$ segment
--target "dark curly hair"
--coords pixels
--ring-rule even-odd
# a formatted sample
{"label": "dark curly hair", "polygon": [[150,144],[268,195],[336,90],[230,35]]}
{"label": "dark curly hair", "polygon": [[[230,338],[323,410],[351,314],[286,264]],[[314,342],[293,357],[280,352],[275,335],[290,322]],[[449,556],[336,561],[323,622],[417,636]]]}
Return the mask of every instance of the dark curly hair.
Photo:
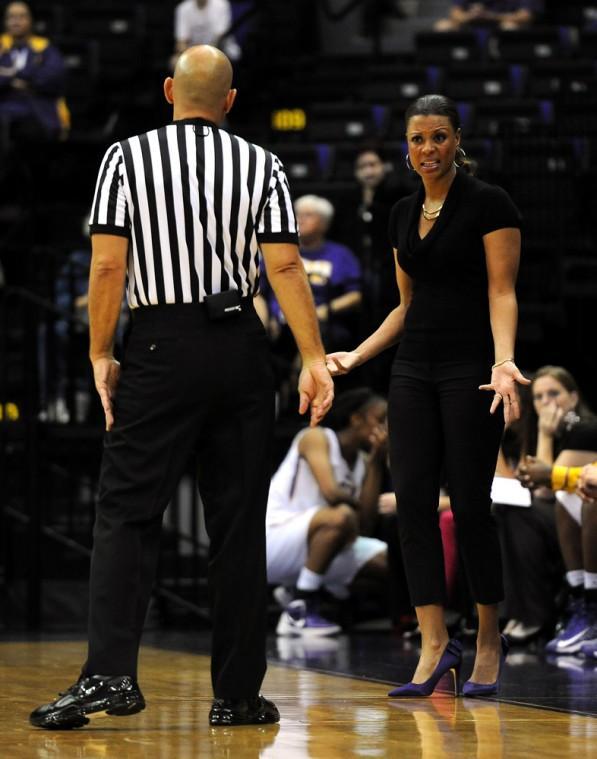
{"label": "dark curly hair", "polygon": [[334,401],[332,408],[325,418],[324,425],[336,431],[346,428],[349,424],[351,415],[358,412],[362,413],[375,403],[386,400],[367,387],[359,387],[347,391],[338,396]]}

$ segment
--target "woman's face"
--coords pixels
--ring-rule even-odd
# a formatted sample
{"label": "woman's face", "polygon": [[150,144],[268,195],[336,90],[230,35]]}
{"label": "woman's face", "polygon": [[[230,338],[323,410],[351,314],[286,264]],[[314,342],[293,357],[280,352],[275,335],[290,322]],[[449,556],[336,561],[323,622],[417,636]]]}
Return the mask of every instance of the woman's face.
{"label": "woman's face", "polygon": [[358,181],[364,186],[370,188],[376,188],[385,177],[386,169],[384,164],[379,155],[373,151],[365,151],[358,156],[355,165],[355,175]]}
{"label": "woman's face", "polygon": [[561,409],[565,413],[575,408],[578,403],[578,393],[574,391],[568,391],[560,381],[549,375],[544,375],[535,380],[532,385],[532,395],[535,412],[539,415],[542,409],[546,407],[556,407]]}
{"label": "woman's face", "polygon": [[308,242],[314,238],[324,237],[327,229],[327,221],[314,209],[308,206],[296,211],[296,216],[301,236],[304,241]]}
{"label": "woman's face", "polygon": [[418,115],[409,119],[406,132],[409,156],[413,169],[423,178],[437,179],[447,174],[453,167],[457,148],[460,142],[460,130],[456,132],[447,116],[431,115],[426,116]]}

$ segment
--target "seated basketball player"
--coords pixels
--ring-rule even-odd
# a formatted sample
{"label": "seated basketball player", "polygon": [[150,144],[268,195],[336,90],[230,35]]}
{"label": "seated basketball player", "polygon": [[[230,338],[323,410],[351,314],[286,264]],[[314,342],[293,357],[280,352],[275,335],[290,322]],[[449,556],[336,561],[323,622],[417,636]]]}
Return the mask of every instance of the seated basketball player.
{"label": "seated basketball player", "polygon": [[387,544],[367,536],[374,527],[386,458],[386,401],[365,387],[347,391],[338,398],[327,420],[328,427],[307,428],[296,435],[286,456],[272,479],[266,519],[268,581],[291,589],[289,593],[279,592],[275,596],[286,605],[277,626],[278,635],[329,636],[340,631],[339,626],[321,617],[318,612],[318,595],[323,588],[339,599],[348,597],[350,584],[357,575],[384,577],[387,573]]}

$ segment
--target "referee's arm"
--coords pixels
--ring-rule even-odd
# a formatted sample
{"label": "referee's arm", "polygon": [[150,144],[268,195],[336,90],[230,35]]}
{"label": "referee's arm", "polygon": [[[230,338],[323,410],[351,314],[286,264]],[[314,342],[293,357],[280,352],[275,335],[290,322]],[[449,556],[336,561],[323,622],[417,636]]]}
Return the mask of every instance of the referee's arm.
{"label": "referee's arm", "polygon": [[303,367],[299,381],[300,404],[298,412],[303,413],[311,406],[311,426],[318,424],[323,418],[331,406],[334,393],[332,380],[326,367],[325,354],[321,339],[312,293],[299,252],[298,245],[291,243],[271,243],[261,242],[260,246],[265,264],[268,279],[295,339],[302,359]]}
{"label": "referee's arm", "polygon": [[92,256],[90,272],[88,301],[90,340],[90,357],[93,367],[95,384],[103,406],[106,422],[106,430],[110,430],[114,422],[112,402],[119,376],[119,365],[113,355],[114,338],[118,323],[126,279],[127,259],[129,240],[122,236],[106,234],[92,234]]}

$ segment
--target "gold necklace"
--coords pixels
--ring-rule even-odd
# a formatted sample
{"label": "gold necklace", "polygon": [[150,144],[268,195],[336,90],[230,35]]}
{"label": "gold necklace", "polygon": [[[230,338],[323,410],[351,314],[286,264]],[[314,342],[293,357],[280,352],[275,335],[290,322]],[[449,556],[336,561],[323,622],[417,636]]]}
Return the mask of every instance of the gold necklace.
{"label": "gold necklace", "polygon": [[427,209],[423,203],[422,208],[423,215],[426,220],[433,220],[437,219],[443,207],[444,203],[442,203],[439,207],[431,211]]}

